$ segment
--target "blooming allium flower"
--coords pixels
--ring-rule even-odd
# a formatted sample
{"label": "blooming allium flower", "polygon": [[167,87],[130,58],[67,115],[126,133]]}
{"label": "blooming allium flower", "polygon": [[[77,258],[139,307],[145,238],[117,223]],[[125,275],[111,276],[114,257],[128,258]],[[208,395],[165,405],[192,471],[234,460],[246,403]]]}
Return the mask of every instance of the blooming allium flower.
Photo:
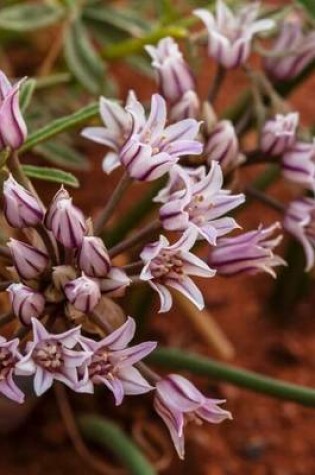
{"label": "blooming allium flower", "polygon": [[134,365],[154,350],[156,346],[156,342],[147,342],[141,343],[135,346],[128,347],[129,342],[133,339],[135,332],[135,321],[130,316],[123,325],[99,342],[85,337],[81,337],[80,342],[83,348],[91,354],[91,355],[84,365],[84,373],[82,381],[78,384],[78,391],[91,393],[94,392],[94,385],[104,384],[108,389],[112,391],[115,398],[116,405],[121,404],[125,395],[142,394],[154,389],[143,377]]}
{"label": "blooming allium flower", "polygon": [[23,187],[10,175],[3,185],[4,203],[4,212],[6,219],[11,226],[17,228],[22,228],[35,226],[44,220],[44,211],[42,206],[36,197],[30,192]]}
{"label": "blooming allium flower", "polygon": [[27,134],[27,128],[20,109],[19,100],[19,96],[21,81],[12,86],[8,79],[2,71],[0,71],[0,147],[3,148],[8,147],[14,150],[18,149],[22,145],[26,138]]}
{"label": "blooming allium flower", "polygon": [[[279,55],[274,57],[269,57],[265,59],[264,64],[266,70],[270,77],[278,81],[289,80],[293,79],[301,73],[315,58],[315,31],[304,33],[300,22],[295,20],[296,21],[287,21],[283,23],[280,33],[272,48],[272,52],[279,53]],[[282,53],[287,53],[288,54],[283,56]]]}
{"label": "blooming allium flower", "polygon": [[260,145],[262,152],[274,156],[281,155],[290,149],[294,144],[296,140],[296,131],[299,120],[299,113],[290,113],[285,115],[277,114],[274,119],[268,120],[263,127],[261,135]]}
{"label": "blooming allium flower", "polygon": [[79,266],[84,273],[89,276],[92,277],[104,278],[108,273],[110,269],[110,259],[106,248],[103,242],[100,238],[93,236],[84,236],[81,247],[78,252],[78,260]]}
{"label": "blooming allium flower", "polygon": [[257,230],[244,233],[236,237],[226,238],[219,239],[216,246],[210,252],[208,260],[209,265],[217,270],[217,274],[228,275],[233,275],[244,272],[251,274],[255,274],[259,272],[266,272],[276,277],[273,267],[280,265],[285,265],[285,261],[280,257],[273,254],[273,250],[282,240],[281,234],[275,238],[271,237],[275,230],[281,226],[278,222],[266,228],[260,226]]}
{"label": "blooming allium flower", "polygon": [[0,393],[4,395],[8,398],[16,402],[20,403],[24,403],[24,395],[15,383],[13,379],[13,375],[15,372],[15,368],[17,363],[21,357],[21,355],[18,350],[19,340],[16,338],[12,340],[8,341],[0,335]]}
{"label": "blooming allium flower", "polygon": [[47,268],[49,263],[49,257],[46,252],[20,241],[11,238],[7,245],[10,249],[15,268],[21,278],[25,280],[38,278]]}
{"label": "blooming allium flower", "polygon": [[302,185],[315,192],[315,141],[308,143],[299,141],[282,156],[282,162],[281,166],[282,174],[285,178],[294,182]]}
{"label": "blooming allium flower", "polygon": [[306,260],[306,271],[311,270],[315,263],[315,253],[314,249],[315,245],[315,199],[304,197],[303,198],[297,199],[291,202],[288,207],[283,222],[283,228],[300,242],[304,249]]}
{"label": "blooming allium flower", "polygon": [[42,314],[44,310],[45,304],[45,299],[43,295],[35,290],[20,283],[14,283],[9,286],[7,290],[9,293],[13,312],[15,316],[17,316],[24,325],[30,325],[32,317],[38,318]]}
{"label": "blooming allium flower", "polygon": [[[119,151],[129,137],[132,125],[131,115],[118,103],[102,97],[100,99],[100,114],[105,127],[87,127],[82,132],[82,136],[103,145],[105,145],[112,149],[113,151],[106,154],[103,161],[103,169],[105,173],[110,173],[121,164],[119,158]],[[130,105],[134,101],[136,101],[136,97],[133,91],[130,91],[126,103],[126,107]]]}
{"label": "blooming allium flower", "polygon": [[69,282],[65,285],[64,290],[66,296],[69,301],[76,309],[86,313],[90,313],[96,306],[99,302],[101,298],[101,293],[99,283],[94,279],[88,277],[83,274],[82,276],[76,279]]}
{"label": "blooming allium flower", "polygon": [[45,224],[49,230],[51,230],[55,238],[67,248],[75,248],[81,246],[84,236],[87,231],[87,227],[83,213],[76,207],[72,203],[72,199],[67,191],[62,186],[54,197],[45,217]]}
{"label": "blooming allium flower", "polygon": [[175,244],[170,245],[169,241],[161,234],[159,241],[148,244],[141,253],[140,257],[145,264],[141,272],[140,277],[143,281],[147,281],[152,288],[158,292],[160,300],[160,308],[159,312],[165,312],[169,311],[172,305],[172,297],[168,287],[174,288],[195,304],[197,308],[201,310],[204,306],[204,300],[201,292],[189,276],[209,277],[213,277],[215,271],[209,268],[206,263],[189,251],[195,243],[196,239],[196,232],[188,229]]}
{"label": "blooming allium flower", "polygon": [[34,375],[34,389],[37,396],[40,396],[50,388],[54,380],[61,381],[72,389],[76,391],[78,383],[78,375],[77,370],[84,362],[89,355],[88,351],[83,351],[73,350],[80,340],[80,327],[73,328],[63,333],[57,334],[52,334],[48,332],[38,319],[32,318],[33,340],[27,343],[26,348],[27,353],[16,365],[16,373],[20,375]]}
{"label": "blooming allium flower", "polygon": [[195,82],[189,67],[185,61],[182,54],[179,49],[178,44],[170,37],[165,37],[159,41],[156,47],[149,45],[144,47],[152,59],[152,65],[157,72],[160,91],[164,98],[173,103],[178,102],[186,91],[195,90]]}
{"label": "blooming allium flower", "polygon": [[165,229],[172,230],[182,231],[188,228],[192,228],[198,231],[200,237],[207,240],[210,244],[215,245],[217,237],[222,236],[230,232],[238,226],[235,220],[229,217],[222,217],[222,215],[243,203],[245,198],[243,194],[235,195],[231,195],[229,190],[222,190],[223,178],[221,167],[216,161],[213,161],[210,171],[206,176],[196,183],[191,183],[190,179],[182,173],[183,178],[186,182],[186,192],[182,197],[177,197],[166,203],[160,209],[160,218]]}
{"label": "blooming allium flower", "polygon": [[204,22],[207,29],[209,37],[208,48],[208,54],[217,60],[220,64],[226,68],[234,68],[245,63],[250,55],[253,36],[258,33],[268,30],[274,27],[274,23],[271,19],[256,20],[259,8],[259,2],[255,2],[242,8],[235,16],[222,0],[217,0],[215,18],[208,10],[202,9],[195,10],[194,13]]}
{"label": "blooming allium flower", "polygon": [[220,423],[226,419],[232,419],[231,413],[218,406],[226,401],[207,398],[189,381],[185,378],[177,374],[171,374],[156,383],[156,395],[154,401],[154,407],[160,417],[162,418],[168,429],[177,452],[180,458],[184,459],[184,427],[188,422],[192,421],[200,424],[202,420],[212,423]]}
{"label": "blooming allium flower", "polygon": [[211,165],[211,161],[216,160],[221,165],[222,169],[227,170],[234,167],[240,163],[239,146],[238,139],[232,122],[228,120],[222,120],[215,125],[208,137],[203,152],[207,159],[208,164]]}
{"label": "blooming allium flower", "polygon": [[146,121],[143,107],[139,102],[135,102],[126,108],[132,117],[133,123],[132,133],[129,139],[120,151],[120,159],[131,177],[141,181],[150,181],[160,177],[169,171],[170,167],[176,163],[181,156],[190,155],[197,155],[201,153],[202,149],[202,144],[195,139],[199,130],[200,123],[193,119],[186,119],[166,127],[167,113],[165,100],[158,94],[153,94],[151,102],[151,108],[150,115]]}
{"label": "blooming allium flower", "polygon": [[196,92],[192,90],[188,90],[190,91],[185,92],[179,101],[178,101],[171,106],[169,115],[172,122],[176,122],[184,119],[191,118],[197,118],[199,113],[200,107],[200,101],[198,96]]}
{"label": "blooming allium flower", "polygon": [[155,202],[162,203],[166,203],[172,199],[183,197],[186,191],[187,175],[192,183],[197,183],[201,180],[205,178],[206,174],[206,167],[202,165],[196,168],[190,168],[177,165],[172,167],[168,175],[168,180],[164,188],[161,189],[153,200]]}

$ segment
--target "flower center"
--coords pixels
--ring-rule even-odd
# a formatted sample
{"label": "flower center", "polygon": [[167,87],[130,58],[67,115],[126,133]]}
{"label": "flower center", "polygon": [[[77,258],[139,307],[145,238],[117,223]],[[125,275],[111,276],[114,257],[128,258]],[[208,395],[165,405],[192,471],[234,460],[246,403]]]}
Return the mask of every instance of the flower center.
{"label": "flower center", "polygon": [[1,348],[0,351],[0,381],[5,380],[14,366],[17,360],[9,349],[5,348]]}
{"label": "flower center", "polygon": [[63,355],[62,344],[53,340],[45,340],[38,343],[33,353],[33,358],[36,363],[47,371],[54,372],[60,369],[64,362]]}
{"label": "flower center", "polygon": [[105,348],[101,348],[94,354],[92,358],[92,362],[90,363],[88,368],[89,374],[90,379],[95,383],[95,378],[98,376],[104,376],[110,379],[113,375],[113,371],[114,369],[112,364],[109,359],[109,352]]}
{"label": "flower center", "polygon": [[158,279],[162,279],[166,277],[178,277],[182,276],[183,272],[183,262],[181,256],[179,252],[174,253],[163,251],[162,250],[161,254],[154,259],[151,264],[150,269],[154,278]]}

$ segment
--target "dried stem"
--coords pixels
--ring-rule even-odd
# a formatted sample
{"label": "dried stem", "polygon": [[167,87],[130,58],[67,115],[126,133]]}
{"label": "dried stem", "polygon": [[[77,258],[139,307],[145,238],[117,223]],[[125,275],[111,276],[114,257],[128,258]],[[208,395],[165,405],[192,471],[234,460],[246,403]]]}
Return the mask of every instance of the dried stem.
{"label": "dried stem", "polygon": [[11,253],[7,246],[0,246],[0,257],[8,258],[11,259]]}
{"label": "dried stem", "polygon": [[0,292],[3,291],[5,291],[10,285],[14,283],[13,281],[9,280],[5,281],[0,282]]}
{"label": "dried stem", "polygon": [[250,197],[258,200],[279,212],[283,214],[286,210],[286,206],[277,200],[271,197],[255,188],[249,186],[247,187],[246,187],[244,191],[246,195]]}
{"label": "dried stem", "polygon": [[1,315],[0,316],[0,327],[4,326],[9,323],[13,321],[15,318],[15,317],[11,311],[9,311]]}
{"label": "dried stem", "polygon": [[133,262],[126,265],[122,267],[123,270],[128,273],[140,272],[144,264],[143,261],[139,260],[134,262]]}
{"label": "dried stem", "polygon": [[146,226],[120,243],[110,249],[109,252],[110,257],[112,258],[132,247],[142,241],[142,240],[161,228],[161,224],[158,219],[151,222]]}

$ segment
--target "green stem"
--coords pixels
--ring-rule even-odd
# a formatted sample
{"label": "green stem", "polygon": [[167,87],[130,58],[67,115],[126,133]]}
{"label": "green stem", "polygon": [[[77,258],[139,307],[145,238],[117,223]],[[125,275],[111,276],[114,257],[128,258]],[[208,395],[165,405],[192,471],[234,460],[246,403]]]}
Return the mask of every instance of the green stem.
{"label": "green stem", "polygon": [[150,363],[174,370],[186,370],[198,375],[206,376],[231,383],[239,387],[245,388],[253,391],[275,397],[280,399],[292,401],[306,406],[315,407],[315,389],[281,381],[270,377],[265,376],[246,370],[236,368],[230,365],[221,363],[209,358],[177,349],[160,348],[146,359]]}
{"label": "green stem", "polygon": [[87,415],[79,417],[78,422],[80,430],[84,438],[100,446],[108,449],[117,456],[117,457],[129,471],[130,474],[135,475],[156,475],[155,471],[137,447],[125,434],[118,426],[111,421],[94,415]]}

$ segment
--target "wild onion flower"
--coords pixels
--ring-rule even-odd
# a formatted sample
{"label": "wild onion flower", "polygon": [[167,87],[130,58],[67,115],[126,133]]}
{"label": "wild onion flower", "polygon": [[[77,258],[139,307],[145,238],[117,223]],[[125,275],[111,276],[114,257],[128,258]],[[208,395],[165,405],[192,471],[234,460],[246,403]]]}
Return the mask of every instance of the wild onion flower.
{"label": "wild onion flower", "polygon": [[192,183],[188,176],[186,178],[186,191],[184,195],[180,197],[176,197],[163,205],[160,209],[160,216],[164,229],[178,231],[183,231],[187,228],[197,230],[200,238],[205,239],[211,244],[215,246],[217,238],[229,233],[238,226],[235,220],[230,217],[221,217],[226,213],[243,203],[245,198],[243,194],[232,195],[229,190],[222,190],[223,178],[221,167],[216,161],[213,161],[210,171],[206,176],[196,183]]}
{"label": "wild onion flower", "polygon": [[9,293],[13,312],[16,317],[20,320],[23,325],[30,325],[32,317],[36,318],[40,317],[43,313],[45,305],[45,299],[43,295],[39,292],[29,287],[20,283],[14,283],[9,286],[7,290]]}
{"label": "wild onion flower", "polygon": [[278,246],[282,240],[282,236],[272,237],[273,232],[280,227],[280,223],[276,223],[266,228],[261,226],[256,230],[244,233],[235,237],[221,238],[217,241],[217,245],[211,249],[207,262],[213,268],[221,275],[233,275],[245,272],[251,274],[255,274],[259,272],[267,272],[275,278],[276,274],[273,268],[280,265],[285,265],[285,261],[279,256],[273,253],[274,248]]}
{"label": "wild onion flower", "polygon": [[169,431],[176,450],[180,458],[183,459],[185,454],[184,443],[184,428],[190,421],[199,424],[204,420],[211,423],[220,423],[226,419],[232,419],[231,413],[218,406],[226,401],[207,398],[189,381],[185,378],[177,374],[170,374],[156,383],[156,395],[154,401],[154,405],[155,409],[166,425]]}
{"label": "wild onion flower", "polygon": [[25,228],[35,226],[43,221],[44,215],[44,208],[36,197],[22,186],[10,175],[3,185],[4,205],[4,212],[6,219],[11,226],[15,228]]}
{"label": "wild onion flower", "polygon": [[310,271],[313,267],[315,263],[315,200],[312,198],[304,197],[295,200],[290,203],[287,209],[283,222],[283,228],[289,233],[303,246],[306,259],[306,271]]}
{"label": "wild onion flower", "polygon": [[188,90],[190,91],[185,92],[179,101],[178,101],[171,106],[169,114],[170,120],[173,122],[177,122],[184,119],[191,118],[197,118],[199,114],[200,108],[200,101],[198,96],[196,92],[192,90]]}
{"label": "wild onion flower", "polygon": [[78,369],[84,362],[89,355],[88,351],[81,351],[74,349],[80,339],[80,327],[73,328],[63,333],[55,334],[49,333],[44,326],[39,320],[32,318],[33,340],[27,343],[26,348],[27,353],[16,365],[17,374],[22,375],[34,375],[34,389],[37,396],[41,395],[49,389],[52,385],[54,380],[58,380],[76,391],[78,384]]}
{"label": "wild onion flower", "polygon": [[47,252],[25,243],[11,238],[7,245],[10,249],[15,269],[23,280],[35,279],[39,277],[48,267],[49,263],[49,256]]}
{"label": "wild onion flower", "polygon": [[171,103],[175,103],[179,101],[186,92],[195,89],[195,82],[191,71],[188,65],[185,61],[177,43],[170,37],[165,37],[159,41],[156,47],[149,45],[145,46],[145,48],[152,60],[152,65],[157,74],[160,93],[163,97]]}
{"label": "wild onion flower", "polygon": [[104,278],[108,274],[111,265],[109,256],[106,248],[103,242],[100,238],[93,236],[84,236],[82,242],[81,247],[78,252],[78,262],[80,267],[85,274],[91,277]]}
{"label": "wild onion flower", "polygon": [[315,58],[315,31],[311,31],[307,33],[304,32],[300,21],[294,20],[296,21],[285,21],[282,25],[280,33],[275,42],[272,48],[272,53],[280,53],[274,57],[267,57],[264,62],[264,66],[266,71],[271,78],[277,81],[288,81],[293,79],[299,75]]}
{"label": "wild onion flower", "polygon": [[168,287],[170,287],[180,292],[200,309],[204,308],[204,300],[201,292],[189,275],[203,277],[214,277],[215,271],[209,268],[207,264],[191,252],[189,252],[195,243],[196,239],[196,233],[192,230],[187,230],[178,241],[171,245],[167,239],[161,234],[159,241],[147,244],[139,256],[145,264],[140,275],[140,279],[148,282],[151,287],[158,293],[160,300],[160,308],[159,312],[165,312],[169,311],[172,305],[172,297]]}
{"label": "wild onion flower", "polygon": [[177,198],[183,197],[186,193],[187,177],[188,175],[190,183],[197,183],[206,177],[206,167],[202,165],[196,168],[190,168],[176,165],[172,167],[168,175],[168,180],[164,188],[161,189],[153,200],[154,202],[161,203],[166,203]]}
{"label": "wild onion flower", "polygon": [[299,120],[299,114],[295,112],[284,115],[278,114],[272,119],[266,122],[262,130],[260,141],[260,147],[263,152],[271,156],[279,156],[290,150],[291,147],[295,144],[296,138],[296,131]]}
{"label": "wild onion flower", "polygon": [[300,184],[313,191],[315,191],[315,140],[311,143],[299,141],[282,156],[281,169],[282,175],[287,179],[293,182]]}
{"label": "wild onion flower", "polygon": [[0,70],[0,147],[3,148],[8,147],[14,150],[18,149],[25,141],[27,134],[27,127],[22,115],[19,103],[19,98],[20,88],[22,81],[19,82],[12,86],[5,74]]}
{"label": "wild onion flower", "polygon": [[206,141],[203,153],[207,159],[207,163],[211,166],[211,162],[214,160],[218,162],[225,171],[235,167],[241,162],[239,151],[239,145],[237,136],[232,122],[228,120],[223,120],[218,122],[211,131]]}
{"label": "wild onion flower", "polygon": [[83,274],[78,278],[67,283],[64,287],[64,291],[67,298],[70,303],[78,310],[87,314],[91,312],[96,306],[99,302],[101,298],[101,293],[99,284],[96,279],[89,278]]}
{"label": "wild onion flower", "polygon": [[18,403],[24,403],[24,395],[23,393],[16,384],[13,377],[15,373],[16,364],[21,359],[21,355],[18,349],[19,343],[19,339],[17,338],[7,341],[4,337],[0,336],[0,393],[10,399]]}
{"label": "wild onion flower", "polygon": [[146,342],[130,347],[128,345],[135,335],[136,325],[134,319],[128,317],[127,321],[121,326],[106,337],[99,341],[81,336],[80,343],[85,350],[90,353],[90,357],[85,361],[84,365],[82,380],[78,383],[77,391],[92,393],[94,392],[94,385],[104,384],[113,394],[117,405],[121,404],[125,395],[133,395],[145,393],[154,389],[144,378],[139,371],[133,366],[154,350],[156,346],[156,342]]}
{"label": "wild onion flower", "polygon": [[259,2],[254,2],[253,4],[244,6],[237,14],[233,13],[222,0],[217,0],[216,7],[216,14],[215,16],[207,10],[203,9],[197,9],[194,12],[204,23],[208,31],[209,38],[208,43],[208,54],[224,67],[229,69],[237,67],[245,63],[250,55],[252,39],[257,34],[269,30],[274,27],[274,22],[270,19],[257,20],[259,9]]}

